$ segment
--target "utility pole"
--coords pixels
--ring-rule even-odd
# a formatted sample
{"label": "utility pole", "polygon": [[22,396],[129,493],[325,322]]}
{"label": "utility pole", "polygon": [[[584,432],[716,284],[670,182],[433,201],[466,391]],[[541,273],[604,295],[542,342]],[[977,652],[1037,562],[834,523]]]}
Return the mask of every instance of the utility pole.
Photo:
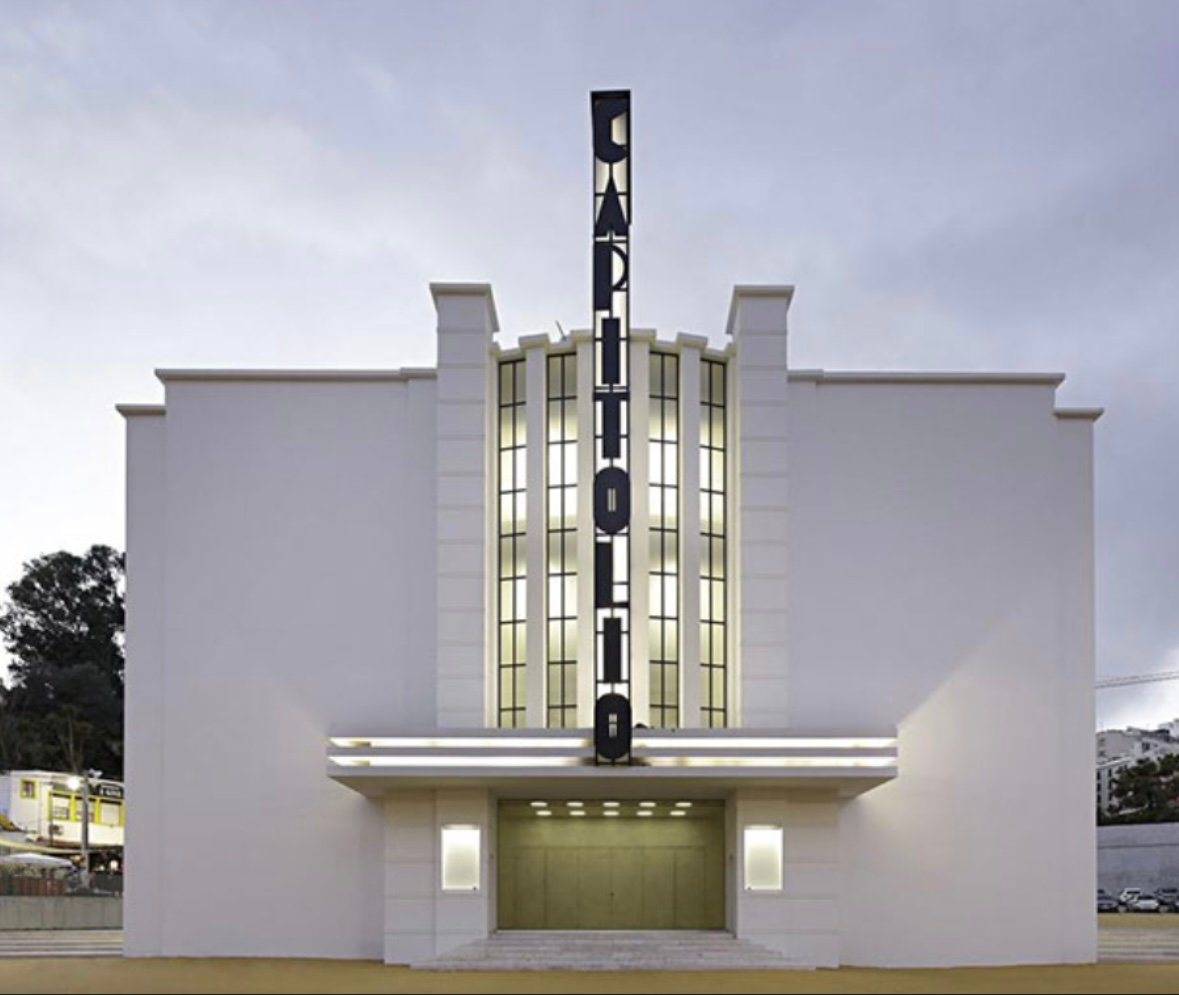
{"label": "utility pole", "polygon": [[67,781],[67,785],[71,791],[81,790],[81,856],[82,860],[81,879],[82,888],[90,888],[90,854],[89,837],[90,815],[90,778],[92,773],[100,776],[100,772],[83,769],[81,773],[70,777]]}
{"label": "utility pole", "polygon": [[82,873],[82,884],[84,888],[89,889],[90,883],[89,827],[90,823],[90,780],[89,771],[83,771],[82,778],[82,814],[81,837],[81,849],[83,866]]}

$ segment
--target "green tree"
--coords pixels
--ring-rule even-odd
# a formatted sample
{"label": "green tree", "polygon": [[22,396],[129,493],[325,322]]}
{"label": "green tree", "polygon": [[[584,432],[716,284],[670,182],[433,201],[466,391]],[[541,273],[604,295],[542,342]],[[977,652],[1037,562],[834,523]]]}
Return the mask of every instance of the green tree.
{"label": "green tree", "polygon": [[109,547],[95,544],[82,557],[62,550],[25,563],[23,577],[8,587],[8,600],[0,612],[0,633],[12,658],[8,686],[0,689],[0,759],[7,768],[32,767],[75,771],[97,767],[107,776],[121,777],[124,673],[123,633],[124,619],[123,583],[125,555]]}
{"label": "green tree", "polygon": [[1167,755],[1156,760],[1147,759],[1123,768],[1112,785],[1112,811],[1104,821],[1112,823],[1142,823],[1179,822],[1179,755]]}

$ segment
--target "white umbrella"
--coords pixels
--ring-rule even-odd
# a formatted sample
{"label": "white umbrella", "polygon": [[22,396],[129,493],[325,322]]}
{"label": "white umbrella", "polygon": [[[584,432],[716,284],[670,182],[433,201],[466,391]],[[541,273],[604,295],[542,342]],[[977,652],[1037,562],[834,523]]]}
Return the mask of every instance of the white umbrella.
{"label": "white umbrella", "polygon": [[47,868],[69,868],[74,866],[71,861],[60,857],[35,853],[19,853],[0,857],[0,865],[11,866],[21,866]]}

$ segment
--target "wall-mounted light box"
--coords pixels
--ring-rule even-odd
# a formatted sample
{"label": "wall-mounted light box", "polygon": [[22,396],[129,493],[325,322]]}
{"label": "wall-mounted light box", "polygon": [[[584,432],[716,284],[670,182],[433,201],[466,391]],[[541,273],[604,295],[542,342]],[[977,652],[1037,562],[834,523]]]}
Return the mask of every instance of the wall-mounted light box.
{"label": "wall-mounted light box", "polygon": [[461,825],[449,825],[441,828],[441,887],[444,892],[479,892],[481,883],[480,866],[481,835],[479,826]]}
{"label": "wall-mounted light box", "polygon": [[783,832],[780,826],[763,826],[745,826],[744,833],[744,886],[746,891],[761,892],[781,891],[783,887]]}

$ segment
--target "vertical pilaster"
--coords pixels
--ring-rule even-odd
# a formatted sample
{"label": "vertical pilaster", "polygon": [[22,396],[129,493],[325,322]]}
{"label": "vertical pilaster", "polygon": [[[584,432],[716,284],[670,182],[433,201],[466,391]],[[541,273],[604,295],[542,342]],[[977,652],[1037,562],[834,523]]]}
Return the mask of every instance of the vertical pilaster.
{"label": "vertical pilaster", "polygon": [[546,463],[546,418],[547,408],[545,366],[549,336],[541,334],[522,337],[519,342],[525,356],[526,406],[526,481],[527,491],[526,518],[527,626],[525,679],[526,685],[526,726],[539,729],[546,725],[545,689],[547,650],[547,617],[546,520],[547,494],[545,469]]}
{"label": "vertical pilaster", "polygon": [[650,571],[649,447],[650,423],[650,344],[654,339],[654,331],[646,329],[632,329],[630,335],[630,424],[629,428],[631,493],[632,497],[630,532],[631,539],[630,618],[630,692],[633,720],[637,724],[650,724]]}
{"label": "vertical pilaster", "polygon": [[443,728],[477,727],[492,723],[493,682],[490,678],[487,652],[489,627],[488,535],[491,519],[486,510],[491,477],[489,440],[493,369],[490,360],[492,336],[499,329],[491,288],[485,284],[430,284],[438,319],[436,460],[438,561],[436,625],[438,658],[437,725]]}
{"label": "vertical pilaster", "polygon": [[594,468],[594,416],[593,385],[594,375],[592,330],[577,330],[571,334],[577,350],[577,378],[578,466],[577,537],[578,601],[577,727],[592,728],[594,721],[596,655],[594,641],[594,526],[592,504]]}
{"label": "vertical pilaster", "polygon": [[700,463],[700,353],[708,345],[704,337],[681,334],[677,338],[680,354],[680,457],[681,475],[680,554],[681,626],[680,641],[681,663],[681,727],[696,728],[702,726],[701,705],[701,626],[700,585],[701,567]]}
{"label": "vertical pilaster", "polygon": [[166,421],[163,408],[120,406],[120,412],[127,418],[126,537],[127,560],[126,673],[126,714],[135,716],[126,729],[125,774],[138,799],[126,818],[126,839],[134,841],[127,853],[135,877],[127,876],[124,903],[124,949],[129,956],[160,956],[174,939],[164,934],[164,913],[169,897],[165,886],[169,810],[165,802],[171,772],[165,767],[167,724],[165,609],[167,521],[166,454]]}
{"label": "vertical pilaster", "polygon": [[738,461],[736,571],[738,608],[742,714],[729,719],[733,726],[779,728],[788,725],[787,592],[787,316],[793,293],[791,286],[736,286],[733,293],[727,329],[736,346],[736,457]]}
{"label": "vertical pilaster", "polygon": [[[495,804],[487,790],[482,788],[441,789],[436,790],[435,821],[433,830],[434,844],[438,857],[433,870],[435,894],[434,911],[434,955],[441,955],[471,942],[486,939],[493,927],[495,890],[493,861],[489,858],[494,839],[494,820]],[[480,832],[480,886],[478,891],[462,893],[446,892],[441,889],[441,830],[448,825],[455,825],[478,828]]]}
{"label": "vertical pilaster", "polygon": [[[835,967],[839,965],[839,822],[840,802],[835,796],[814,792],[789,792],[779,789],[737,788],[730,797],[732,835],[730,842],[735,858],[730,865],[734,881],[730,926],[737,937],[777,951],[800,966]],[[752,827],[776,827],[782,831],[782,889],[775,891],[750,890],[745,879],[746,830]]]}

